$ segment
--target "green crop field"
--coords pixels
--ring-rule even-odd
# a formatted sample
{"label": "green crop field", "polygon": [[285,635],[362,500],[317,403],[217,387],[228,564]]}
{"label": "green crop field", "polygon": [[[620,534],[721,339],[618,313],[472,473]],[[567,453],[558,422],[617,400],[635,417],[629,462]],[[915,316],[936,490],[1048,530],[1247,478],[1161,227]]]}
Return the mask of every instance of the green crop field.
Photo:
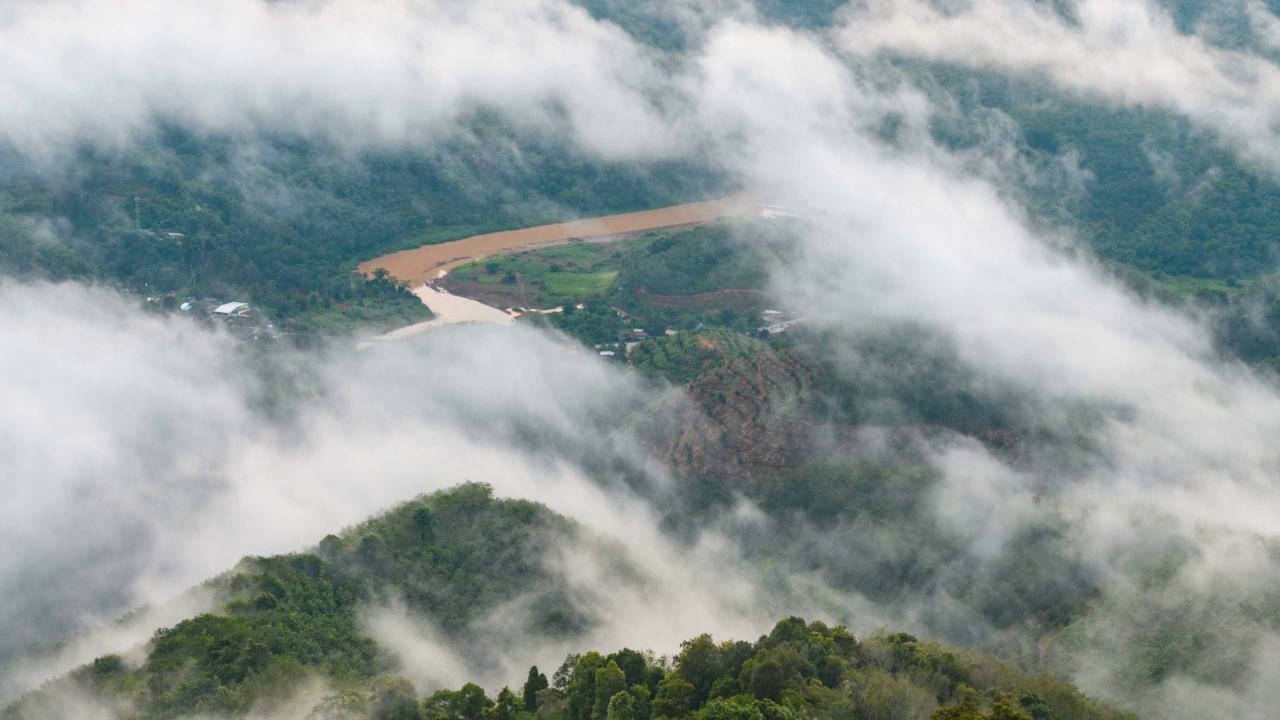
{"label": "green crop field", "polygon": [[543,285],[551,292],[582,298],[594,295],[601,295],[607,291],[618,274],[617,270],[604,272],[586,273],[567,272],[547,273],[542,277]]}

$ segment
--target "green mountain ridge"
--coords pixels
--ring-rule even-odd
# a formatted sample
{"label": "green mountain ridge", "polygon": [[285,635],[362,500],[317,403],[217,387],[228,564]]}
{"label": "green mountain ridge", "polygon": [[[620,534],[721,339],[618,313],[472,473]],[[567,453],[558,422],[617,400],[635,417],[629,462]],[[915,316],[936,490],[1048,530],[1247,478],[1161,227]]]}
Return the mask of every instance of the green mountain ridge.
{"label": "green mountain ridge", "polygon": [[[488,609],[521,594],[532,611],[525,642],[571,637],[590,622],[550,579],[538,560],[548,544],[575,532],[572,523],[531,502],[494,499],[486,485],[469,484],[411,501],[337,536],[328,536],[310,553],[246,559],[233,571],[208,582],[220,597],[219,609],[158,630],[143,648],[103,657],[25,696],[0,713],[4,720],[40,720],[87,712],[110,718],[279,717],[398,719],[611,720],[646,718],[717,718],[920,717],[942,705],[967,717],[1128,718],[1042,672],[1026,674],[981,653],[959,650],[901,634],[878,633],[860,641],[845,629],[790,618],[755,643],[694,638],[670,659],[625,649],[607,656],[594,652],[570,656],[551,682],[534,668],[521,697],[506,689],[491,697],[474,684],[420,698],[411,683],[395,676],[399,661],[362,630],[361,609],[396,596],[461,649],[475,642],[471,622]],[[994,715],[974,714],[987,705]]]}

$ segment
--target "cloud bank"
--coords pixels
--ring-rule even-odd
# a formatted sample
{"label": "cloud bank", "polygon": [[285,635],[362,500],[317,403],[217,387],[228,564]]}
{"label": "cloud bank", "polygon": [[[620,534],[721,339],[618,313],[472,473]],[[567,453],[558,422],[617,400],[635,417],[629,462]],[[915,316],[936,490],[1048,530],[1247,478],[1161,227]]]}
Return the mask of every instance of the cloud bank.
{"label": "cloud bank", "polygon": [[[583,642],[655,646],[667,651],[702,631],[753,637],[799,603],[763,597],[733,550],[714,533],[688,547],[664,537],[657,513],[620,478],[588,474],[580,467],[585,457],[619,461],[658,492],[663,479],[617,422],[652,390],[560,340],[533,331],[487,326],[449,328],[362,352],[339,350],[322,356],[283,354],[267,356],[183,320],[142,314],[134,302],[113,292],[76,285],[29,285],[0,283],[3,343],[0,365],[6,402],[0,412],[9,500],[0,512],[0,543],[11,550],[0,564],[0,623],[17,630],[4,637],[5,660],[18,659],[0,688],[9,697],[104,652],[126,649],[163,625],[202,609],[200,593],[170,599],[248,556],[292,552],[407,499],[470,480],[490,483],[498,496],[531,499],[583,524],[582,546],[562,547],[548,560],[587,613],[601,621],[587,636],[552,647],[528,646],[520,637],[523,614],[514,606],[485,621],[502,663],[445,665],[412,663],[433,647],[429,626],[385,611],[372,616],[371,630],[410,626],[422,631],[386,633],[389,647],[403,654],[425,688],[480,679],[515,683],[532,662],[553,666]],[[24,663],[20,657],[83,628],[99,628],[42,662]],[[156,610],[120,627],[105,624],[141,603],[157,603]],[[616,576],[619,560],[631,570]]]}
{"label": "cloud bank", "polygon": [[125,142],[160,118],[202,131],[250,136],[258,132],[317,133],[361,146],[410,141],[424,143],[448,129],[458,113],[483,104],[507,112],[514,123],[566,130],[586,147],[601,153],[660,152],[671,142],[654,98],[643,93],[660,76],[651,56],[617,27],[594,21],[582,8],[554,0],[480,1],[379,0],[369,3],[314,1],[273,3],[254,0],[115,3],[99,0],[17,1],[0,12],[0,93],[7,99],[0,111],[0,135],[23,152],[57,157],[78,141]]}
{"label": "cloud bank", "polygon": [[[775,288],[838,334],[910,323],[948,338],[964,363],[1033,398],[1045,425],[1067,424],[1067,407],[1098,408],[1091,445],[1070,468],[1009,461],[972,444],[937,449],[936,517],[979,563],[999,559],[1023,527],[1064,525],[1067,549],[1099,572],[1107,598],[1136,598],[1132,564],[1154,547],[1190,548],[1162,593],[1213,609],[1224,585],[1261,598],[1278,575],[1270,548],[1278,532],[1280,398],[1270,380],[1214,357],[1205,328],[1194,318],[1133,297],[1062,237],[1042,238],[1010,199],[1000,173],[974,173],[972,163],[934,144],[926,131],[932,109],[924,94],[881,74],[872,55],[888,52],[1046,76],[1065,87],[1117,102],[1162,104],[1211,129],[1258,163],[1277,168],[1277,67],[1263,57],[1180,34],[1165,15],[1142,1],[1081,1],[1073,23],[1027,2],[980,0],[948,13],[922,2],[874,2],[849,10],[835,39],[731,18],[712,26],[676,70],[658,70],[650,53],[615,28],[563,3],[190,3],[116,6],[86,0],[9,6],[0,23],[0,82],[16,102],[0,110],[11,142],[55,149],[84,136],[123,139],[161,117],[212,131],[249,133],[287,120],[308,131],[422,143],[470,103],[492,104],[534,124],[563,120],[583,148],[612,156],[668,151],[695,140],[749,185],[773,188],[824,207],[793,266],[776,268]],[[693,550],[669,546],[638,498],[604,492],[553,452],[535,455],[511,448],[511,437],[533,431],[558,443],[604,442],[640,456],[624,437],[591,435],[597,420],[642,393],[635,384],[535,334],[469,331],[362,356],[305,360],[297,397],[277,403],[228,339],[136,313],[124,300],[101,289],[0,285],[0,448],[17,500],[0,508],[0,543],[21,549],[0,561],[0,624],[32,628],[11,653],[141,601],[175,593],[247,555],[289,551],[404,498],[467,479],[492,481],[498,493],[543,501],[630,549],[654,583],[637,586],[627,605],[659,627],[648,644],[666,643],[703,631],[741,635],[792,602],[734,582],[734,554],[709,533]],[[1188,697],[1230,697],[1243,715],[1262,717],[1272,705],[1264,682],[1209,685],[1175,674],[1138,702],[1168,717],[1196,716]],[[1129,623],[1099,630],[1087,654],[1108,669],[1154,618],[1132,612]],[[1236,653],[1265,671],[1275,653],[1273,628],[1256,621]],[[1075,667],[1085,689],[1119,695],[1105,676]],[[670,592],[723,587],[696,595],[677,614],[662,602]],[[591,639],[634,643],[637,626],[617,625]],[[888,619],[926,617],[918,607],[880,609]],[[904,123],[891,144],[878,131],[889,116]],[[579,562],[582,588],[600,584],[589,563]],[[709,585],[700,573],[718,561],[729,570]],[[401,653],[433,647],[428,628]],[[422,682],[456,682],[461,670],[436,678],[421,670]],[[282,407],[288,422],[263,422]]]}
{"label": "cloud bank", "polygon": [[[1079,0],[1066,17],[1051,5],[1027,0],[975,0],[954,8],[922,0],[871,0],[861,8],[851,7],[838,34],[841,47],[853,55],[890,54],[970,67],[1042,76],[1067,89],[1125,105],[1147,104],[1170,109],[1217,133],[1245,157],[1273,173],[1280,170],[1280,68],[1270,59],[1249,50],[1222,48],[1195,34],[1181,34],[1166,11],[1149,0]],[[1276,18],[1258,1],[1247,7],[1259,35],[1268,43],[1275,41]]]}

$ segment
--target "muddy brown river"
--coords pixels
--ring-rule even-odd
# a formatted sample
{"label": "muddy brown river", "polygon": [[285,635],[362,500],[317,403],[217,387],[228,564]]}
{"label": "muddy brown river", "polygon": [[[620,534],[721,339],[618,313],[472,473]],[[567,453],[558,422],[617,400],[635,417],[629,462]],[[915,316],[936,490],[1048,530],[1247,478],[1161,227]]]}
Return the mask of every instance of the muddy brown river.
{"label": "muddy brown river", "polygon": [[724,217],[759,215],[761,193],[747,192],[721,199],[520,229],[472,236],[460,240],[391,253],[359,264],[357,270],[367,274],[384,267],[394,277],[416,288],[463,264],[515,249],[560,244],[574,239],[601,240],[628,237],[648,231],[701,225]]}

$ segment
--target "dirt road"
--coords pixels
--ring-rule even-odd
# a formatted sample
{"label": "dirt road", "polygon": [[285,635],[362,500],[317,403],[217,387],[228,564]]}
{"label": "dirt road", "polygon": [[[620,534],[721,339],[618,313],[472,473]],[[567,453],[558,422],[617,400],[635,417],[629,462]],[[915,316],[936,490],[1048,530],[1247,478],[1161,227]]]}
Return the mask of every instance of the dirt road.
{"label": "dirt road", "polygon": [[717,200],[682,205],[473,236],[459,240],[392,253],[361,263],[356,270],[362,273],[371,273],[378,268],[384,268],[399,280],[408,282],[415,288],[460,265],[516,248],[553,245],[579,238],[625,237],[645,231],[702,224],[724,217],[759,215],[761,193],[747,192]]}

